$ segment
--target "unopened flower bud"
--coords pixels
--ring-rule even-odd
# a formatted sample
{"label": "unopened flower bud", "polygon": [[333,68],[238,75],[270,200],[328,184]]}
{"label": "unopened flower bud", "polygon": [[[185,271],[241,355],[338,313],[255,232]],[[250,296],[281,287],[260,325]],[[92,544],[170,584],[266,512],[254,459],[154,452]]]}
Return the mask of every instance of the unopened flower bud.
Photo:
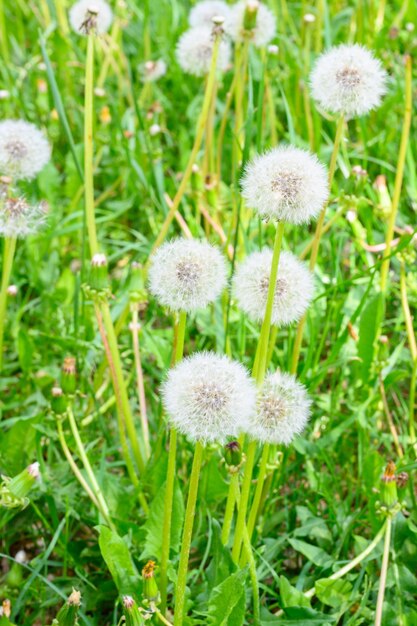
{"label": "unopened flower bud", "polygon": [[130,596],[126,595],[127,596],[123,596],[122,601],[124,609],[124,613],[126,622],[126,626],[141,626],[144,624],[144,620],[142,616],[134,599]]}
{"label": "unopened flower bud", "polygon": [[304,23],[309,24],[311,24],[315,22],[316,20],[315,14],[307,13],[303,16]]}
{"label": "unopened flower bud", "polygon": [[69,395],[73,395],[76,390],[76,358],[68,356],[64,360],[61,372],[61,386],[64,393]]}
{"label": "unopened flower bud", "polygon": [[382,477],[382,500],[384,505],[389,509],[396,505],[398,501],[397,492],[397,486],[395,473],[396,467],[393,461],[389,461],[385,469],[384,473]]}
{"label": "unopened flower bud", "polygon": [[90,288],[98,292],[108,289],[108,268],[107,259],[104,254],[99,253],[94,255],[91,261],[90,282],[89,280]]}
{"label": "unopened flower bud", "polygon": [[58,416],[65,414],[67,407],[67,402],[63,391],[61,387],[56,386],[51,389],[51,409],[54,414]]}
{"label": "unopened flower bud", "polygon": [[160,596],[157,584],[154,575],[156,566],[154,561],[149,560],[142,570],[142,575],[144,580],[143,591],[144,596],[147,601],[156,604],[160,603]]}
{"label": "unopened flower bud", "polygon": [[268,51],[269,55],[274,56],[278,56],[279,52],[279,48],[277,45],[273,44],[272,44],[268,46]]}
{"label": "unopened flower bud", "polygon": [[224,457],[227,465],[233,467],[237,467],[241,465],[242,459],[242,454],[241,447],[238,441],[232,441],[227,443],[224,450]]}
{"label": "unopened flower bud", "polygon": [[73,589],[71,593],[66,602],[60,610],[56,618],[56,621],[59,626],[75,626],[78,624],[77,617],[79,608],[81,604],[81,594],[77,589]]}
{"label": "unopened flower bud", "polygon": [[161,133],[161,128],[159,124],[152,124],[149,129],[149,133],[151,136],[155,136]]}
{"label": "unopened flower bud", "polygon": [[[2,605],[0,608],[0,616],[4,616],[5,618],[9,618],[11,615],[11,603],[9,599],[5,599],[4,601],[3,599]],[[8,623],[10,622],[5,622]]]}
{"label": "unopened flower bud", "polygon": [[39,463],[35,462],[30,465],[7,483],[7,488],[16,498],[21,499],[26,497],[40,475],[39,467]]}
{"label": "unopened flower bud", "polygon": [[17,293],[18,293],[18,289],[16,285],[9,285],[9,286],[7,289],[7,295],[10,297],[16,297]]}
{"label": "unopened flower bud", "polygon": [[134,261],[131,265],[131,270],[129,286],[129,295],[131,302],[140,303],[146,302],[147,300],[144,277],[144,271],[142,265]]}

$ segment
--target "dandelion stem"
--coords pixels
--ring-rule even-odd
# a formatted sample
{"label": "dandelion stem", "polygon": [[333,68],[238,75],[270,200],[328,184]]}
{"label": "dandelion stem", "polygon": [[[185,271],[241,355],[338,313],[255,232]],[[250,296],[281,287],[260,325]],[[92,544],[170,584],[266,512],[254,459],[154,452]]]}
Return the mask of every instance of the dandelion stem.
{"label": "dandelion stem", "polygon": [[123,418],[127,433],[136,463],[140,472],[143,473],[145,468],[145,462],[141,451],[139,445],[133,417],[125,384],[120,356],[115,332],[108,303],[103,300],[99,305],[108,342],[109,350],[111,357],[112,365],[111,369],[112,373],[113,385],[118,402],[118,406]]}
{"label": "dandelion stem", "polygon": [[135,304],[132,313],[132,338],[135,364],[138,398],[139,399],[140,415],[144,445],[147,458],[149,458],[151,451],[149,437],[149,429],[147,416],[146,399],[145,393],[143,371],[141,362],[141,358],[139,340],[139,327],[138,310]]}
{"label": "dandelion stem", "polygon": [[232,559],[237,565],[239,559],[244,532],[246,525],[246,515],[248,504],[254,464],[257,447],[257,441],[251,441],[248,446],[246,457],[245,468],[239,502],[238,513],[235,531],[234,542],[232,552]]}
{"label": "dandelion stem", "polygon": [[88,236],[91,256],[95,255],[99,250],[97,235],[95,218],[94,195],[93,162],[93,106],[94,74],[94,50],[95,40],[94,29],[91,29],[87,37],[87,50],[85,80],[85,98],[84,121],[84,172],[85,194],[85,210]]}
{"label": "dandelion stem", "polygon": [[247,529],[249,540],[251,540],[255,525],[258,516],[265,480],[266,479],[268,463],[270,451],[270,444],[265,444],[263,449],[259,469],[256,488],[248,520]]}
{"label": "dandelion stem", "polygon": [[381,626],[386,583],[389,560],[390,545],[391,539],[392,518],[389,516],[386,523],[383,555],[378,594],[375,618],[375,626]]}
{"label": "dandelion stem", "polygon": [[[344,126],[344,116],[341,114],[338,120],[333,148],[329,168],[329,174],[328,178],[329,184],[329,191],[330,193],[336,169],[337,159],[339,152],[340,144],[342,139]],[[309,267],[312,272],[316,265],[321,238],[324,230],[324,222],[328,203],[326,203],[321,212],[318,219],[314,236],[311,246],[311,251]],[[291,373],[296,374],[300,354],[304,328],[307,317],[307,312],[302,318],[298,325],[292,354]]]}
{"label": "dandelion stem", "polygon": [[232,523],[235,504],[235,488],[236,490],[235,482],[238,487],[239,480],[239,476],[237,472],[230,475],[230,482],[226,506],[221,536],[221,540],[223,545],[227,544],[229,540],[230,532]]}
{"label": "dandelion stem", "polygon": [[185,593],[189,556],[196,505],[200,472],[203,458],[204,448],[200,442],[197,442],[195,448],[188,495],[180,556],[176,589],[176,598],[174,618],[174,626],[183,626],[185,607]]}
{"label": "dandelion stem", "polygon": [[6,313],[7,303],[7,290],[9,285],[15,252],[16,246],[16,238],[4,238],[3,260],[2,275],[0,291],[0,372],[3,368],[3,353],[4,333]]}
{"label": "dandelion stem", "polygon": [[79,469],[74,460],[66,442],[65,437],[63,430],[61,421],[58,418],[57,423],[57,427],[58,437],[65,456],[75,476],[96,508],[104,515],[101,506],[97,500],[96,497],[88,484],[82,475]]}
{"label": "dandelion stem", "polygon": [[176,212],[184,195],[196,158],[202,142],[208,116],[212,102],[213,93],[216,81],[216,73],[218,52],[221,39],[221,34],[216,34],[213,48],[211,64],[206,84],[202,110],[198,121],[194,143],[185,171],[180,184],[168,212],[164,222],[161,227],[158,235],[153,245],[151,253],[162,244],[168,232],[171,223],[175,217]]}
{"label": "dandelion stem", "polygon": [[[172,428],[170,432],[168,460],[166,483],[165,489],[164,512],[161,557],[160,582],[161,608],[162,613],[165,614],[167,602],[167,569],[168,565],[171,541],[172,512],[174,489],[176,461],[177,441],[177,434],[176,430]],[[181,311],[178,319],[174,356],[174,364],[178,363],[182,358],[183,354],[186,324],[186,312]]]}
{"label": "dandelion stem", "polygon": [[[260,624],[260,607],[259,590],[257,576],[256,565],[251,544],[250,539],[246,525],[244,525],[243,534],[243,541],[245,561],[247,561],[249,565],[249,569],[252,587],[253,601],[254,625],[257,626]],[[233,487],[236,506],[238,507],[239,505],[240,496],[238,482],[233,482]]]}
{"label": "dandelion stem", "polygon": [[100,510],[102,511],[104,517],[110,528],[115,528],[111,520],[108,507],[89,460],[83,443],[75,420],[73,411],[71,406],[68,406],[67,412],[71,430],[75,440],[79,455],[91,484],[95,497],[100,506]]}
{"label": "dandelion stem", "polygon": [[396,171],[392,204],[388,222],[388,226],[385,241],[386,246],[385,251],[385,258],[382,263],[381,268],[381,291],[385,296],[390,263],[390,258],[392,242],[394,234],[395,223],[399,205],[404,174],[407,148],[409,138],[412,112],[412,65],[411,56],[407,55],[405,62],[405,104],[403,125]]}

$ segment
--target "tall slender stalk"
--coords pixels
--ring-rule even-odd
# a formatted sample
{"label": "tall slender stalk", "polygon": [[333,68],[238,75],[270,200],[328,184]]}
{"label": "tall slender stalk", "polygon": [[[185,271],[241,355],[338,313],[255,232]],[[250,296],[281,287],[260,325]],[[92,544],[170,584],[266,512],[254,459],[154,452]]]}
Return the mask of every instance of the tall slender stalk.
{"label": "tall slender stalk", "polygon": [[90,251],[92,257],[99,251],[95,218],[94,195],[93,160],[93,119],[94,89],[94,55],[95,39],[94,28],[91,28],[87,36],[87,50],[85,80],[85,98],[84,121],[84,177],[85,199],[85,208],[86,220]]}
{"label": "tall slender stalk", "polygon": [[196,505],[201,466],[203,458],[204,447],[200,442],[196,442],[190,480],[183,532],[176,588],[176,597],[174,619],[174,626],[183,626],[185,608],[185,593],[189,556]]}
{"label": "tall slender stalk", "polygon": [[222,529],[221,538],[222,544],[225,545],[227,544],[229,539],[231,528],[236,499],[235,496],[236,485],[239,486],[239,476],[237,472],[235,472],[230,475],[230,482],[225,512]]}
{"label": "tall slender stalk", "polygon": [[[334,177],[341,140],[343,135],[344,123],[344,117],[342,114],[338,120],[333,148],[330,162],[328,179],[329,183],[329,193],[330,193]],[[318,219],[311,247],[311,252],[309,266],[311,271],[314,270],[317,260],[319,248],[323,231],[325,217],[328,203],[326,203],[321,212]],[[298,325],[292,354],[291,373],[295,374],[297,370],[298,362],[300,354],[304,328],[308,314],[304,314]]]}
{"label": "tall slender stalk", "polygon": [[[161,608],[162,613],[165,614],[167,601],[167,569],[168,565],[171,541],[172,511],[174,490],[177,443],[177,434],[176,430],[172,428],[170,434],[167,473],[165,489],[163,529],[161,555],[160,580]],[[186,323],[186,312],[180,312],[177,328],[174,358],[174,365],[182,359],[184,346]]]}
{"label": "tall slender stalk", "polygon": [[383,606],[389,560],[390,545],[391,539],[392,518],[389,516],[386,523],[383,556],[380,577],[380,581],[377,600],[375,619],[375,626],[381,626],[382,622]]}
{"label": "tall slender stalk", "polygon": [[194,144],[181,182],[170,207],[164,222],[153,245],[151,253],[162,244],[168,232],[170,226],[175,216],[177,210],[184,195],[192,170],[194,164],[203,139],[206,124],[212,102],[212,98],[216,80],[216,75],[218,52],[221,39],[221,35],[218,31],[215,36],[212,55],[211,65],[207,79],[202,109],[197,126]]}
{"label": "tall slender stalk", "polygon": [[0,289],[0,372],[3,368],[3,352],[4,334],[7,303],[7,292],[10,280],[16,246],[16,238],[4,238],[2,277]]}
{"label": "tall slender stalk", "polygon": [[258,514],[262,496],[264,484],[266,479],[268,463],[270,451],[270,444],[265,444],[262,453],[256,487],[254,497],[248,519],[247,529],[249,540],[251,540],[255,525]]}
{"label": "tall slender stalk", "polygon": [[143,440],[147,458],[149,458],[151,450],[150,448],[149,429],[147,416],[146,399],[145,393],[143,371],[141,361],[139,338],[139,333],[140,329],[139,322],[138,311],[137,307],[133,304],[131,329],[134,355],[136,374],[137,390],[138,394]]}
{"label": "tall slender stalk", "polygon": [[407,55],[405,61],[405,105],[402,132],[397,163],[394,190],[391,209],[385,241],[386,246],[385,251],[385,257],[381,266],[381,291],[385,296],[390,263],[390,257],[395,225],[400,199],[405,166],[407,147],[409,138],[412,112],[412,65],[411,56]]}

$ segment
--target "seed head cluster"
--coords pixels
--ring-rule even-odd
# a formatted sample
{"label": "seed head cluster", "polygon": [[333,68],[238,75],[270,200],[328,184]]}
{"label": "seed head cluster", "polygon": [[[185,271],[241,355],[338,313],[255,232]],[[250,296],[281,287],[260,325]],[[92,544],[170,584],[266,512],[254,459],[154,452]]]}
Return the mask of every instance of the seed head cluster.
{"label": "seed head cluster", "polygon": [[[280,255],[277,280],[273,303],[271,323],[278,326],[285,326],[301,319],[308,307],[313,296],[314,288],[313,276],[305,264],[290,252],[282,251]],[[250,254],[238,267],[235,274],[233,284],[233,290],[239,306],[253,322],[262,322],[265,314],[273,253],[271,249],[265,248],[261,251]]]}
{"label": "seed head cluster", "polygon": [[227,280],[225,260],[220,250],[206,242],[179,238],[165,244],[158,249],[152,258],[149,273],[149,289],[162,305],[166,306],[175,311],[184,311],[191,312],[205,307],[219,296],[226,285]]}
{"label": "seed head cluster", "polygon": [[296,224],[308,223],[317,216],[328,198],[328,186],[326,169],[316,156],[306,151],[290,146],[279,146],[262,155],[258,155],[247,166],[241,182],[243,195],[249,207],[254,208],[261,217]]}
{"label": "seed head cluster", "polygon": [[294,376],[277,371],[267,375],[257,397],[257,408],[247,432],[253,438],[262,443],[284,444],[289,445],[297,435],[303,431],[309,418],[311,402],[304,386],[296,380]]}
{"label": "seed head cluster", "polygon": [[12,198],[7,197],[0,201],[0,235],[9,238],[23,238],[35,233],[45,224],[48,212],[48,206],[46,202],[34,203],[35,204],[28,203],[24,197]]}
{"label": "seed head cluster", "polygon": [[203,351],[185,359],[170,371],[162,390],[165,408],[172,426],[185,435],[192,441],[209,442],[223,442],[229,437],[235,437],[247,428],[250,417],[254,414],[256,399],[256,387],[245,368],[239,363],[230,359],[226,356]]}
{"label": "seed head cluster", "polygon": [[[214,35],[211,28],[204,26],[198,26],[190,29],[183,34],[177,43],[176,54],[178,62],[184,72],[196,76],[203,76],[208,73],[211,65],[213,53],[214,39]],[[228,68],[231,58],[231,50],[230,43],[224,39],[221,39],[219,46],[217,61],[217,69],[223,72]]]}
{"label": "seed head cluster", "polygon": [[51,148],[48,141],[42,132],[34,125],[22,120],[5,120],[0,123],[0,174],[5,175],[11,178],[15,181],[20,180],[29,180],[34,178],[43,168],[49,161],[51,154]]}
{"label": "seed head cluster", "polygon": [[321,108],[332,114],[343,114],[348,118],[364,115],[379,106],[382,97],[386,92],[387,75],[379,60],[373,56],[372,52],[361,45],[341,45],[330,49],[319,57],[311,74],[311,89],[313,97]]}
{"label": "seed head cluster", "polygon": [[99,35],[106,33],[109,29],[113,20],[113,13],[109,4],[104,0],[80,0],[71,7],[69,14],[69,18],[72,29],[78,34],[87,34],[91,28]]}
{"label": "seed head cluster", "polygon": [[[233,41],[240,42],[247,38],[257,47],[263,47],[269,44],[276,34],[276,19],[274,13],[267,7],[256,0],[242,0],[231,7],[230,14],[226,22],[225,28],[227,33]],[[254,28],[249,32],[244,30],[244,21],[245,13],[248,7],[256,10],[256,20]]]}
{"label": "seed head cluster", "polygon": [[225,24],[228,24],[230,13],[230,6],[222,0],[204,0],[197,3],[191,10],[189,16],[189,23],[192,28],[199,27],[203,27],[212,28],[213,24],[213,19],[217,16],[221,16],[224,18]]}

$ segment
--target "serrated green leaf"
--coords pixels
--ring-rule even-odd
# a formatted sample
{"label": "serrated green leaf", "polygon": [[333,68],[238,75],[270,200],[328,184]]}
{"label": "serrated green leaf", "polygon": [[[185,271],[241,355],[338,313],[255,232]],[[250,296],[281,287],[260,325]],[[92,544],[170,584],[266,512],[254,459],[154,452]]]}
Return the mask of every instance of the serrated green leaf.
{"label": "serrated green leaf", "polygon": [[326,579],[319,579],[315,584],[316,595],[321,602],[334,608],[338,608],[348,601],[352,590],[352,586],[350,582],[342,580],[332,580],[328,578]]}
{"label": "serrated green leaf", "polygon": [[316,565],[322,567],[326,567],[330,566],[333,561],[332,557],[326,552],[322,549],[318,547],[298,539],[290,538],[289,542],[294,549],[302,554],[310,561]]}
{"label": "serrated green leaf", "polygon": [[215,588],[233,572],[236,566],[234,564],[231,555],[230,550],[224,547],[221,540],[221,528],[219,522],[212,517],[212,529],[213,533],[211,550],[212,558],[206,572],[209,591]]}
{"label": "serrated green leaf", "polygon": [[336,619],[335,617],[313,610],[315,609],[307,608],[290,607],[285,609],[284,608],[285,617],[272,619],[262,619],[261,626],[329,626],[335,623]]}
{"label": "serrated green leaf", "polygon": [[214,589],[210,596],[208,609],[207,624],[214,626],[242,626],[245,618],[245,582],[247,574],[247,570],[240,570],[230,576]]}
{"label": "serrated green leaf", "polygon": [[310,607],[310,600],[300,591],[290,584],[288,580],[284,576],[280,576],[280,593],[281,603],[283,607]]}
{"label": "serrated green leaf", "polygon": [[121,595],[130,595],[136,598],[140,582],[140,578],[126,544],[123,538],[116,533],[105,526],[101,525],[96,527],[99,533],[99,547],[104,560]]}

